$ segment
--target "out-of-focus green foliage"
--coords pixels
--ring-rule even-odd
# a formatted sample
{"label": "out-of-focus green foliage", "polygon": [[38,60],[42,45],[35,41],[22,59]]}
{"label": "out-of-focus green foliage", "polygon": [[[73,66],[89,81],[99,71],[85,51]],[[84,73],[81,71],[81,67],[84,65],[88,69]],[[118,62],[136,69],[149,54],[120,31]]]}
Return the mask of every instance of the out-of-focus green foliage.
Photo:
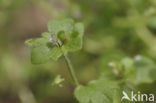
{"label": "out-of-focus green foliage", "polygon": [[107,62],[108,67],[109,66],[103,73],[102,71],[102,76],[101,78],[105,77],[110,78],[110,76],[114,74],[114,78],[118,78],[123,79],[127,82],[131,83],[135,85],[141,84],[144,83],[151,83],[155,81],[155,77],[152,73],[152,72],[155,73],[156,69],[155,63],[151,60],[149,58],[140,56],[136,56],[134,59],[127,57],[120,59],[122,60],[117,60],[113,59],[114,61]]}

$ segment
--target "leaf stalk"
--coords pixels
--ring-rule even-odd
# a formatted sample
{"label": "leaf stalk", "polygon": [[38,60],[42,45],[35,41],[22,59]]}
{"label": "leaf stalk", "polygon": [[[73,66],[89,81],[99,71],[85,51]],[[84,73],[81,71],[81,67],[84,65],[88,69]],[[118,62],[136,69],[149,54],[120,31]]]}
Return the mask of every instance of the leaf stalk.
{"label": "leaf stalk", "polygon": [[65,61],[68,67],[68,70],[70,74],[75,85],[76,86],[80,85],[79,84],[77,77],[76,77],[74,69],[70,60],[71,59],[69,59],[67,54],[64,54]]}

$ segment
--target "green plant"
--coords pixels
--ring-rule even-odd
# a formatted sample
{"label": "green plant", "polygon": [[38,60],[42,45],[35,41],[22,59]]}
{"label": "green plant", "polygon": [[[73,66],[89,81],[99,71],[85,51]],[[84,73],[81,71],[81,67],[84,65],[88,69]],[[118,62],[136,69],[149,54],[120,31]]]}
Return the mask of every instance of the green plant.
{"label": "green plant", "polygon": [[26,44],[28,44],[32,46],[31,59],[32,63],[35,64],[39,64],[44,63],[51,59],[54,60],[56,60],[63,55],[69,70],[71,76],[73,80],[75,85],[78,86],[79,84],[74,72],[70,59],[68,57],[68,52],[73,52],[78,50],[82,48],[82,40],[84,29],[83,24],[81,23],[73,23],[75,22],[71,19],[67,19],[63,20],[53,20],[48,23],[48,32],[43,33],[41,38],[33,39],[26,41]]}
{"label": "green plant", "polygon": [[[82,39],[84,31],[84,28],[82,23],[76,23],[71,19],[56,19],[49,21],[47,26],[48,28],[48,32],[42,33],[42,37],[41,38],[33,39],[26,41],[26,44],[30,45],[32,48],[31,56],[31,60],[33,64],[38,64],[45,63],[50,60],[56,60],[62,56],[63,56],[65,60],[67,65],[74,84],[76,88],[75,89],[74,94],[77,99],[80,103],[120,103],[121,99],[120,94],[122,90],[130,91],[131,90],[136,90],[135,86],[142,83],[150,83],[154,81],[155,79],[150,75],[151,71],[155,71],[156,70],[155,65],[153,61],[147,58],[140,56],[138,56],[134,59],[128,57],[118,60],[114,58],[112,58],[113,61],[109,63],[109,67],[105,68],[105,72],[103,72],[101,77],[97,80],[94,80],[90,82],[85,86],[83,86],[79,83],[75,74],[74,69],[68,55],[69,52],[73,52],[81,49],[82,47]],[[58,84],[64,80],[59,76],[56,79],[55,83]],[[139,76],[143,76],[140,74],[145,74],[143,78]],[[107,63],[108,66],[108,62],[102,63],[104,64]]]}

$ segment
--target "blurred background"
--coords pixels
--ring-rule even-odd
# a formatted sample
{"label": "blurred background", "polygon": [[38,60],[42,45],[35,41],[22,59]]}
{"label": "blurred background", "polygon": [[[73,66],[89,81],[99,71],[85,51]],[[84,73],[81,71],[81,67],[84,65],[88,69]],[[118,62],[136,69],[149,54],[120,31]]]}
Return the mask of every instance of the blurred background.
{"label": "blurred background", "polygon": [[[69,81],[72,80],[71,79],[68,73],[66,65],[63,58],[59,59],[59,62],[51,61],[45,64],[39,65],[32,65],[30,59],[30,49],[24,43],[24,41],[30,38],[40,37],[42,32],[47,32],[46,25],[49,20],[55,18],[71,18],[76,21],[80,21],[84,23],[85,27],[84,42],[83,49],[75,53],[70,53],[70,57],[75,68],[76,73],[79,80],[82,84],[86,84],[89,81],[98,78],[100,74],[104,72],[107,67],[106,65],[114,54],[117,58],[121,58],[126,56],[133,57],[137,55],[143,55],[151,59],[156,63],[156,0],[0,0],[0,103],[78,103],[73,96],[73,90],[74,88]],[[143,91],[149,92],[156,93],[156,82],[152,83],[139,86]],[[62,83],[63,87],[55,86],[51,86],[54,79],[59,73],[66,81]]]}

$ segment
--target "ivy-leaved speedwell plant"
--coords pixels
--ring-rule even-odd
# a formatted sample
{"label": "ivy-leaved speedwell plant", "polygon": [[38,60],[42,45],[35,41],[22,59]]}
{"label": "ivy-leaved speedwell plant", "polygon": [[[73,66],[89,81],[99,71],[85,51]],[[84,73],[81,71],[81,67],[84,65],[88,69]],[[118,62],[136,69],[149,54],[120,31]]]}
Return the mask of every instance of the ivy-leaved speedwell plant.
{"label": "ivy-leaved speedwell plant", "polygon": [[[129,89],[133,90],[133,88],[131,88],[132,87],[137,85],[141,83],[150,83],[154,81],[154,78],[149,75],[151,71],[156,70],[155,68],[155,64],[151,60],[145,59],[134,60],[128,57],[129,58],[124,58],[117,62],[112,62],[108,64],[113,68],[105,68],[106,72],[104,72],[102,76],[97,80],[94,80],[90,82],[85,86],[81,85],[78,81],[74,71],[74,69],[68,55],[69,52],[73,52],[81,49],[82,47],[82,42],[84,30],[84,27],[82,23],[76,23],[71,19],[54,19],[50,21],[47,23],[48,32],[44,32],[40,38],[32,39],[26,41],[26,44],[30,45],[32,47],[31,56],[31,62],[34,64],[40,64],[48,62],[50,60],[56,60],[62,56],[64,57],[74,85],[76,87],[74,91],[74,95],[79,102],[82,103],[121,103],[121,99],[120,101],[121,96],[120,94],[122,90],[130,91],[129,90]],[[58,84],[60,83],[65,80],[60,77],[62,76],[57,76],[53,84]],[[144,78],[141,77],[143,72],[144,74],[145,72]],[[127,87],[127,83],[132,85],[133,86],[129,87],[129,84]],[[144,70],[142,69],[142,65],[144,65]],[[122,103],[128,103],[123,101]],[[147,69],[150,68],[152,69]],[[107,75],[110,74],[112,75]]]}
{"label": "ivy-leaved speedwell plant", "polygon": [[71,19],[61,19],[63,20],[58,19],[54,19],[54,20],[49,21],[47,25],[48,31],[49,32],[46,32],[42,33],[42,37],[34,39],[27,40],[26,43],[27,44],[31,46],[32,46],[31,57],[31,62],[34,64],[40,64],[45,63],[50,60],[56,60],[63,55],[67,64],[70,73],[75,85],[79,86],[77,85],[79,84],[76,77],[71,63],[70,60],[67,55],[69,51],[70,52],[73,52],[81,49],[82,47],[82,40],[84,29],[83,24],[81,23],[76,23]]}
{"label": "ivy-leaved speedwell plant", "polygon": [[[64,58],[68,67],[68,69],[72,78],[73,82],[76,88],[74,92],[74,94],[77,99],[80,103],[102,103],[106,102],[108,103],[112,103],[115,92],[115,90],[117,87],[116,83],[111,81],[108,81],[104,79],[100,79],[98,80],[92,81],[86,86],[84,86],[80,85],[75,74],[74,69],[69,58],[68,59],[68,54],[69,52],[73,52],[81,49],[82,47],[82,42],[84,30],[84,27],[82,23],[76,23],[71,19],[54,19],[50,21],[47,23],[48,32],[44,32],[40,38],[32,39],[26,41],[25,43],[31,46],[32,49],[31,54],[31,62],[34,64],[40,64],[48,62],[50,60],[57,60],[59,57],[64,56]],[[62,81],[62,79],[57,77],[57,83]]]}
{"label": "ivy-leaved speedwell plant", "polygon": [[[70,60],[68,57],[68,52],[73,52],[81,49],[82,47],[82,39],[84,31],[84,27],[82,23],[76,23],[71,19],[61,19],[63,20],[58,19],[54,19],[50,21],[47,23],[48,32],[46,32],[42,33],[42,37],[34,39],[27,40],[26,43],[32,47],[31,56],[31,62],[34,64],[40,64],[45,63],[50,60],[57,60],[59,57],[64,56],[66,63],[74,84],[76,87],[75,92],[75,96],[79,102],[84,103],[89,103],[91,100],[91,103],[96,103],[94,102],[98,101],[98,103],[103,103],[103,101],[108,101],[106,102],[111,103],[112,99],[110,99],[106,97],[108,96],[111,98],[112,98],[112,92],[111,94],[107,93],[108,88],[112,89],[117,86],[113,85],[111,85],[111,86],[107,88],[103,88],[104,83],[102,82],[106,82],[105,80],[101,80],[93,81],[90,83],[85,87],[79,84],[79,83],[75,75],[75,73]],[[108,82],[108,84],[109,84],[113,82]]]}

